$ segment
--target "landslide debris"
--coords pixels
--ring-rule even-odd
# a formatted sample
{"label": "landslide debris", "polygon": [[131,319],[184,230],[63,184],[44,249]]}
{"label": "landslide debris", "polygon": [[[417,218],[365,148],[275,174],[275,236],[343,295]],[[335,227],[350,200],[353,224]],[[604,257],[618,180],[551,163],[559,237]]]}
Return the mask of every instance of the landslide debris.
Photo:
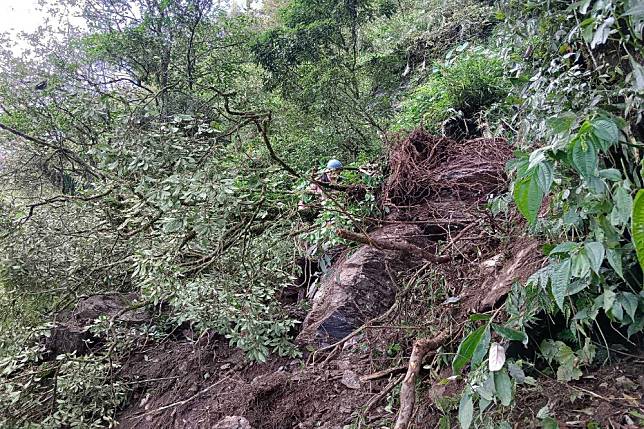
{"label": "landslide debris", "polygon": [[[371,245],[361,245],[355,251],[345,250],[336,260],[332,268],[321,280],[297,340],[305,354],[303,360],[274,359],[264,364],[245,364],[241,352],[230,349],[221,338],[206,336],[194,342],[167,342],[139,352],[123,365],[123,377],[138,386],[132,400],[120,417],[122,428],[183,427],[212,427],[230,416],[244,417],[255,428],[340,427],[353,422],[361,409],[368,406],[367,419],[375,424],[385,424],[394,417],[384,406],[405,367],[404,352],[411,349],[409,333],[385,325],[415,319],[422,331],[437,319],[427,315],[428,305],[416,291],[401,291],[402,284],[430,269],[437,272],[438,268],[421,256],[425,253],[445,252],[446,292],[466,303],[470,295],[481,301],[483,283],[476,262],[503,252],[495,234],[500,222],[489,215],[485,206],[489,197],[503,191],[508,184],[503,167],[512,152],[504,139],[482,139],[460,142],[433,136],[419,128],[406,138],[396,139],[389,150],[389,178],[381,191],[381,207],[388,212],[380,227],[366,232]],[[468,312],[456,305],[436,303],[432,310],[456,319],[466,317]],[[399,366],[391,369],[391,353],[383,352],[390,345],[399,343],[401,348],[397,358]],[[364,325],[380,318],[380,328],[366,327],[360,334],[351,335]],[[405,252],[406,248],[421,249],[421,253]],[[513,277],[519,269],[515,267],[506,277]]]}

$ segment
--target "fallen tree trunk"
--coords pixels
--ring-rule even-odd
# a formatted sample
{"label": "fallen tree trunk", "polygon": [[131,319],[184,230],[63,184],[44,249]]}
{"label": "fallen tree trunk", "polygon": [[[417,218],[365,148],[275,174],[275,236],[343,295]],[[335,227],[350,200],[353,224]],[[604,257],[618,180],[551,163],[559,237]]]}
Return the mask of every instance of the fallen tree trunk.
{"label": "fallen tree trunk", "polygon": [[447,262],[451,260],[451,257],[445,256],[437,256],[413,244],[402,241],[392,241],[375,238],[365,234],[361,234],[342,229],[338,229],[337,234],[340,238],[364,244],[383,250],[391,250],[398,251],[425,259],[426,261],[439,264]]}
{"label": "fallen tree trunk", "polygon": [[415,400],[416,379],[422,366],[422,362],[427,353],[434,351],[447,342],[452,336],[450,332],[445,332],[430,338],[424,338],[416,341],[414,344],[407,371],[402,383],[400,394],[400,407],[397,420],[394,429],[407,429],[414,410]]}

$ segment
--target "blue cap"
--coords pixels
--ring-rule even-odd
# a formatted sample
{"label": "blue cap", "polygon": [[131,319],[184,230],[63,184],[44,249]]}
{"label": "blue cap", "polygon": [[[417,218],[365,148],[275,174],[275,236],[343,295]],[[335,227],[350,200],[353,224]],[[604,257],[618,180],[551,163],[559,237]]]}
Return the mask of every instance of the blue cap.
{"label": "blue cap", "polygon": [[343,168],[343,167],[342,163],[338,160],[334,159],[331,159],[327,164],[326,169],[329,170],[338,170]]}

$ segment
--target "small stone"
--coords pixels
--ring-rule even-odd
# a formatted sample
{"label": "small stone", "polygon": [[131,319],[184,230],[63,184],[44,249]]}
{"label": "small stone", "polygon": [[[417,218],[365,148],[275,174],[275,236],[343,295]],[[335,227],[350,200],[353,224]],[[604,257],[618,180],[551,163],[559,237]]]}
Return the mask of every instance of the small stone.
{"label": "small stone", "polygon": [[223,419],[219,421],[216,425],[211,428],[213,429],[252,429],[252,427],[247,419],[243,417],[239,416],[228,416]]}
{"label": "small stone", "polygon": [[356,373],[350,370],[345,370],[342,377],[341,382],[342,384],[348,388],[353,389],[358,389],[362,386],[361,385],[359,378]]}

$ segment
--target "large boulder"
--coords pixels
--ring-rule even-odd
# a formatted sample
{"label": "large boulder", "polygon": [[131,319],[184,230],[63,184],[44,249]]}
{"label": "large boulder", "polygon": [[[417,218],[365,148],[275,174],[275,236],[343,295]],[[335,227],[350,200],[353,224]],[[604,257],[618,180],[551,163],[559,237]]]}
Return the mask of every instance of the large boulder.
{"label": "large boulder", "polygon": [[[364,245],[352,254],[339,260],[329,272],[322,278],[320,286],[313,299],[312,309],[304,320],[302,330],[296,340],[298,344],[326,345],[343,338],[367,321],[382,314],[394,303],[396,292],[395,279],[400,271],[411,268],[421,263],[421,260],[407,255],[402,257],[399,251],[383,250]],[[369,234],[374,238],[381,240],[405,241],[425,249],[428,244],[420,228],[411,224],[397,224],[386,226]]]}
{"label": "large boulder", "polygon": [[92,323],[101,316],[105,316],[115,321],[130,324],[137,324],[150,320],[149,314],[142,308],[129,310],[128,308],[137,297],[134,295],[112,294],[108,295],[96,295],[85,298],[79,301],[71,312],[59,315],[57,322],[51,330],[48,336],[43,339],[47,353],[47,357],[53,358],[60,354],[75,352],[79,355],[91,353],[94,345],[99,341],[87,330]]}

